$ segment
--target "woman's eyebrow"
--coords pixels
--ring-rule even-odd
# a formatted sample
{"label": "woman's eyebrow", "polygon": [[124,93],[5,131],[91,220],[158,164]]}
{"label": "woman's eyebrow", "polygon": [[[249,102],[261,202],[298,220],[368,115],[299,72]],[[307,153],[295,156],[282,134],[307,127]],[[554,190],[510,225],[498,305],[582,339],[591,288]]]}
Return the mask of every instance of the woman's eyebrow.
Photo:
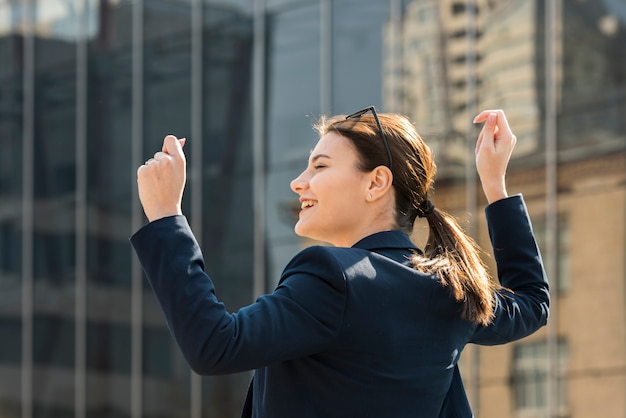
{"label": "woman's eyebrow", "polygon": [[317,154],[315,155],[310,157],[310,162],[313,163],[317,160],[321,158],[326,158],[330,159],[331,157],[325,154]]}

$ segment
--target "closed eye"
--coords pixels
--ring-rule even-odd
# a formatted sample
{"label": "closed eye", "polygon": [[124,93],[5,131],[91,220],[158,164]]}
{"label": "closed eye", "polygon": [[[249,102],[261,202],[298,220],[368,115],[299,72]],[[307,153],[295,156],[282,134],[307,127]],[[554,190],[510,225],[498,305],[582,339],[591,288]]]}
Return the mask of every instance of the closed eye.
{"label": "closed eye", "polygon": [[326,165],[320,162],[320,159],[326,158],[327,159],[331,158],[327,155],[323,154],[319,154],[312,156],[309,161],[309,164],[313,166],[314,169],[319,169],[324,168],[327,166]]}

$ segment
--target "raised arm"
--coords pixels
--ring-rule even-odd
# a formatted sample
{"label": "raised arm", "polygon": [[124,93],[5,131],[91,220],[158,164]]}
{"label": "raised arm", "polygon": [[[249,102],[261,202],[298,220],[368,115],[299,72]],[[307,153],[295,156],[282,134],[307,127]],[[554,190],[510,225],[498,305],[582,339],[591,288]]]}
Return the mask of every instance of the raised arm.
{"label": "raised arm", "polygon": [[520,194],[495,201],[485,209],[494,256],[496,262],[498,279],[504,288],[497,294],[495,314],[493,322],[487,326],[478,328],[471,342],[486,345],[504,344],[528,336],[547,323],[549,312],[549,287],[539,250],[534,239],[531,224],[524,201]]}
{"label": "raised arm", "polygon": [[182,146],[184,142],[169,134],[164,140],[163,148],[137,170],[139,196],[149,223],[131,236],[131,242],[166,318],[170,330],[192,369],[201,374],[221,374],[253,369],[269,364],[307,355],[322,350],[334,337],[338,331],[345,304],[346,292],[343,274],[334,258],[321,248],[310,248],[297,255],[285,270],[276,291],[231,314],[216,296],[213,282],[204,270],[204,260],[199,246],[181,210],[181,202],[186,179],[185,174],[186,164]]}
{"label": "raised arm", "polygon": [[534,237],[530,220],[522,195],[508,197],[505,180],[507,167],[516,141],[502,110],[488,110],[480,113],[473,121],[477,123],[485,122],[476,144],[476,165],[485,195],[490,205],[485,210],[499,280],[504,289],[498,293],[494,320],[491,325],[477,329],[472,342],[488,345],[501,344],[522,338],[534,332],[547,323],[549,308],[549,287],[539,250]]}

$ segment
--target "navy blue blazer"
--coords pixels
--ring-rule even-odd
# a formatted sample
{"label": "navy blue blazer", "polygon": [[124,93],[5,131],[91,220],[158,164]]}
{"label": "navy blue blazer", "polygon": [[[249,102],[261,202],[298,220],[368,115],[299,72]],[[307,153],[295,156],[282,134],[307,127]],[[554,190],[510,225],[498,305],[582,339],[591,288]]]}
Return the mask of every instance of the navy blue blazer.
{"label": "navy blue blazer", "polygon": [[403,231],[387,231],[368,236],[350,248],[313,246],[297,254],[286,267],[275,291],[232,314],[216,297],[211,279],[206,275],[201,251],[184,216],[163,218],[145,226],[130,239],[165,315],[169,327],[191,368],[199,374],[222,374],[256,369],[244,413],[256,417],[320,417],[324,418],[341,417],[472,417],[457,366],[462,349],[470,342],[489,345],[506,343],[529,335],[547,322],[549,301],[548,284],[522,196],[518,195],[496,202],[485,208],[500,281],[506,289],[498,296],[495,320],[488,326],[478,326],[462,318],[459,305],[436,277],[411,268],[408,259],[417,248]]}

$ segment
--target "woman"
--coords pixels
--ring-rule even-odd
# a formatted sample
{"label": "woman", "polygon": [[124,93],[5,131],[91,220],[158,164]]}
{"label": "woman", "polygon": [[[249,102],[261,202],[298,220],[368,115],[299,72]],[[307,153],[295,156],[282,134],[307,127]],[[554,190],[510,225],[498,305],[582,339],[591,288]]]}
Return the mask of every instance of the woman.
{"label": "woman", "polygon": [[[479,113],[474,122],[484,124],[475,147],[477,168],[488,203],[486,214],[501,286],[491,282],[470,237],[465,236],[452,217],[435,208],[428,198],[434,180],[435,166],[432,153],[406,118],[391,114],[377,115],[372,107],[351,115],[322,119],[317,127],[321,137],[310,155],[307,168],[290,184],[302,205],[295,233],[335,245],[309,247],[294,257],[285,269],[274,292],[231,315],[216,298],[212,282],[205,273],[201,252],[181,210],[186,165],[182,145],[174,136],[166,136],[162,150],[138,169],[139,196],[149,223],[130,238],[176,340],[193,370],[201,374],[221,374],[256,369],[242,415],[259,417],[472,417],[458,370],[459,355],[468,342],[488,345],[505,343],[529,335],[547,322],[549,299],[547,282],[522,196],[507,196],[504,175],[516,140],[501,109]],[[430,226],[428,241],[422,252],[408,239],[416,217],[425,217]]]}

